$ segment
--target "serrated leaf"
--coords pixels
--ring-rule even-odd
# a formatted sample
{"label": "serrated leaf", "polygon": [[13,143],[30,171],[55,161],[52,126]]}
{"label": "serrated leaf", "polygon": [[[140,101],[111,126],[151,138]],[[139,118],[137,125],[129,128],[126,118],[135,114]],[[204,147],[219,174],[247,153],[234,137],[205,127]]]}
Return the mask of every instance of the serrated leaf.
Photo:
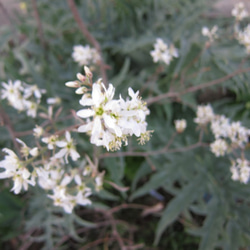
{"label": "serrated leaf", "polygon": [[221,232],[223,226],[224,218],[224,214],[226,214],[225,207],[226,204],[222,204],[217,198],[213,198],[210,202],[208,209],[210,212],[207,217],[202,228],[201,227],[202,234],[202,238],[199,246],[199,250],[209,250],[214,249],[219,237],[218,237]]}
{"label": "serrated leaf", "polygon": [[198,193],[197,191],[197,187],[200,187],[203,181],[203,175],[199,175],[191,182],[185,187],[183,187],[183,190],[173,199],[170,202],[167,206],[163,213],[156,230],[156,234],[154,244],[158,244],[161,236],[164,231],[170,224],[176,220],[180,213],[188,207],[194,200],[199,194],[201,190],[200,189]]}

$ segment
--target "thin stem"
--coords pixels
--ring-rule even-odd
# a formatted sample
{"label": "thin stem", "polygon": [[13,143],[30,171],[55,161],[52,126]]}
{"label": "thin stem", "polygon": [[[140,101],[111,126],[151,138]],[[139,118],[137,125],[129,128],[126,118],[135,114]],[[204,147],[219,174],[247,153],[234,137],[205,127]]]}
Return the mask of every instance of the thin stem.
{"label": "thin stem", "polygon": [[87,27],[81,18],[78,11],[74,0],[67,0],[68,4],[70,8],[74,18],[80,29],[80,30],[82,33],[86,38],[95,48],[98,52],[101,58],[100,63],[100,69],[103,81],[106,85],[108,81],[107,77],[106,70],[109,66],[105,65],[103,61],[102,53],[100,44],[99,43],[92,35],[87,28]]}
{"label": "thin stem", "polygon": [[108,213],[111,214],[115,213],[123,209],[144,209],[148,208],[148,206],[139,204],[129,204],[123,203],[125,204],[122,204],[109,210]]}
{"label": "thin stem", "polygon": [[32,7],[34,12],[34,16],[36,20],[38,29],[38,33],[40,41],[41,44],[44,49],[45,49],[46,42],[45,44],[45,42],[43,29],[41,20],[38,9],[36,0],[31,0],[32,4]]}
{"label": "thin stem", "polygon": [[168,143],[166,146],[158,150],[145,152],[139,152],[131,151],[123,152],[109,153],[105,153],[99,156],[99,159],[111,157],[123,157],[127,156],[144,157],[148,158],[147,157],[155,155],[159,155],[169,153],[184,152],[200,147],[206,147],[209,145],[207,144],[202,142],[202,131],[199,136],[199,138],[198,142],[195,143],[188,146],[174,149],[169,149],[169,148],[173,141],[177,133],[173,134]]}
{"label": "thin stem", "polygon": [[0,110],[0,119],[2,124],[3,122],[3,124],[7,129],[9,133],[15,148],[19,154],[20,156],[20,147],[16,140],[16,133],[12,124],[9,117],[6,113],[1,107]]}
{"label": "thin stem", "polygon": [[147,100],[146,101],[148,105],[150,105],[156,102],[158,102],[164,99],[169,98],[178,98],[183,95],[189,93],[195,92],[195,91],[207,88],[221,83],[232,78],[237,75],[250,71],[250,68],[246,68],[244,69],[239,69],[234,72],[230,74],[215,80],[202,84],[197,86],[193,86],[186,89],[180,92],[170,92],[159,95],[155,97],[150,98]]}

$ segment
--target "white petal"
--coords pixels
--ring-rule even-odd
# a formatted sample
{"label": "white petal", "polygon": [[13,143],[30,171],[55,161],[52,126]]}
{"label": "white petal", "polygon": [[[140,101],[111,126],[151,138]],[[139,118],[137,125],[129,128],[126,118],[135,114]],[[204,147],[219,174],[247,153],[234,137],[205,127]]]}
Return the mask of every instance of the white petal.
{"label": "white petal", "polygon": [[62,148],[67,146],[67,142],[65,141],[56,141],[56,144],[57,146]]}
{"label": "white petal", "polygon": [[59,159],[63,157],[67,152],[67,150],[68,149],[64,148],[62,149],[57,153],[53,156],[58,159]]}
{"label": "white petal", "polygon": [[73,161],[76,161],[79,157],[80,159],[80,156],[78,152],[76,150],[72,149],[70,151],[70,155]]}
{"label": "white petal", "polygon": [[93,122],[90,122],[84,125],[82,125],[78,128],[78,132],[84,132],[82,133],[86,132],[91,131],[93,126]]}
{"label": "white petal", "polygon": [[87,118],[92,116],[96,113],[92,110],[90,109],[82,109],[84,110],[80,110],[76,113],[77,115],[78,116],[82,118]]}
{"label": "white petal", "polygon": [[70,131],[66,131],[65,133],[65,137],[68,142],[72,141],[71,140],[71,136],[69,132]]}

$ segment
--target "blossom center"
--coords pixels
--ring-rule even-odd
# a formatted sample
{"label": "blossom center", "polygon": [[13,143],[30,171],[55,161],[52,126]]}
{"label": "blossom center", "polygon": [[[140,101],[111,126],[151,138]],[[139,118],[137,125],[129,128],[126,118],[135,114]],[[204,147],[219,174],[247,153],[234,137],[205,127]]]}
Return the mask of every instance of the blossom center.
{"label": "blossom center", "polygon": [[96,115],[98,116],[102,116],[104,112],[103,108],[101,107],[100,107],[96,109]]}

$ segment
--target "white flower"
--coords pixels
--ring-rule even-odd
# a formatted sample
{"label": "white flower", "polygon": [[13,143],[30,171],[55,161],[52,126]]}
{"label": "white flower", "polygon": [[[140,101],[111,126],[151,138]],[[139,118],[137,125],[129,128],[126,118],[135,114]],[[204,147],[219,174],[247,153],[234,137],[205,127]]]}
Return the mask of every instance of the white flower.
{"label": "white flower", "polygon": [[4,168],[5,170],[5,172],[1,172],[0,175],[0,179],[9,178],[14,176],[16,172],[16,170],[20,167],[22,167],[22,164],[17,155],[11,150],[7,148],[5,148],[1,151],[3,151],[7,154],[4,159],[5,160],[0,161],[0,168]]}
{"label": "white flower", "polygon": [[231,164],[230,170],[232,174],[232,176],[231,178],[236,181],[238,180],[239,181],[245,184],[249,181],[250,175],[250,169],[249,162],[247,160],[243,159],[243,160],[238,158],[235,163],[235,161],[232,161],[232,166]]}
{"label": "white flower", "polygon": [[59,152],[55,154],[55,158],[60,158],[65,157],[66,164],[67,162],[68,164],[68,156],[70,155],[73,161],[76,161],[80,156],[78,152],[77,152],[73,143],[73,139],[72,139],[70,134],[67,130],[65,133],[65,141],[56,141],[56,146],[62,148]]}
{"label": "white flower", "polygon": [[0,161],[0,168],[4,168],[5,170],[6,171],[0,173],[0,179],[10,178],[12,177],[14,184],[13,188],[10,190],[12,191],[16,194],[20,193],[23,187],[26,191],[28,188],[28,184],[35,186],[35,182],[33,178],[30,179],[31,175],[30,172],[26,169],[25,165],[21,162],[16,154],[11,150],[4,147],[3,151],[9,155],[6,155],[4,160]]}
{"label": "white flower", "polygon": [[75,205],[75,197],[68,194],[63,193],[61,189],[60,188],[56,188],[53,190],[54,194],[52,195],[48,195],[48,197],[52,199],[54,201],[54,205],[62,207],[66,213],[72,213],[73,210]]}
{"label": "white flower", "polygon": [[248,25],[243,31],[239,31],[237,35],[237,38],[240,44],[244,45],[246,49],[248,55],[249,53],[250,55],[250,24],[248,24]]}
{"label": "white flower", "polygon": [[230,124],[228,117],[227,119],[223,114],[222,116],[218,115],[211,121],[211,129],[216,139],[223,137],[228,137],[228,131]]}
{"label": "white flower", "polygon": [[207,104],[209,105],[203,106],[199,106],[197,107],[196,118],[195,117],[194,122],[200,125],[204,125],[207,124],[207,123],[212,121],[214,117],[213,109],[212,109],[211,105]]}
{"label": "white flower", "polygon": [[44,89],[39,89],[37,85],[29,85],[24,83],[24,98],[27,99],[31,97],[32,96],[34,96],[35,97],[37,101],[41,101],[40,100],[42,96],[42,94],[46,93],[46,90]]}
{"label": "white flower", "polygon": [[37,115],[38,103],[32,101],[24,100],[24,103],[27,115],[33,117],[34,119]]}
{"label": "white flower", "polygon": [[228,149],[228,146],[225,140],[223,139],[217,139],[217,140],[210,144],[211,151],[217,156],[215,157],[224,156]]}
{"label": "white flower", "polygon": [[25,109],[24,102],[23,103],[24,99],[22,93],[22,92],[24,89],[20,80],[17,80],[13,82],[10,80],[9,79],[8,84],[2,81],[2,85],[4,89],[1,91],[1,95],[2,99],[7,99],[10,105],[16,109],[20,111],[24,110]]}
{"label": "white flower", "polygon": [[91,189],[85,186],[85,185],[82,181],[80,175],[76,174],[74,178],[77,185],[77,190],[78,190],[77,194],[75,198],[76,199],[76,203],[84,206],[86,205],[90,205],[92,203],[90,199],[86,198],[92,194],[92,193]]}
{"label": "white flower", "polygon": [[210,42],[212,42],[216,39],[218,38],[217,33],[216,35],[218,28],[219,27],[215,25],[210,31],[208,28],[209,27],[203,27],[202,30],[202,34],[203,36],[207,36],[208,37]]}
{"label": "white flower", "polygon": [[163,62],[168,65],[169,65],[173,58],[174,57],[178,58],[178,50],[173,46],[175,45],[170,45],[170,47],[165,43],[164,42],[161,38],[157,38],[155,43],[154,46],[154,50],[150,51],[150,55],[152,56],[154,62]]}
{"label": "white flower", "polygon": [[96,49],[92,48],[91,49],[89,45],[84,46],[80,45],[76,45],[73,47],[73,51],[72,56],[74,61],[76,62],[81,66],[93,64],[99,63],[97,62],[100,61],[100,56]]}
{"label": "white flower", "polygon": [[91,99],[88,94],[83,95],[82,99],[80,100],[80,104],[84,106],[91,106],[91,109],[84,109],[77,112],[77,115],[82,118],[91,118],[92,116],[92,120],[85,125],[80,126],[78,129],[79,132],[91,132],[91,143],[95,144],[99,146],[102,145],[109,149],[109,143],[113,140],[115,135],[122,136],[121,128],[117,125],[116,114],[115,109],[118,108],[119,110],[118,101],[112,100],[114,93],[114,88],[112,84],[110,84],[107,90],[103,83],[99,81],[99,82],[93,84]]}
{"label": "white flower", "polygon": [[232,10],[232,16],[234,16],[238,22],[239,21],[240,21],[247,17],[248,17],[248,13],[247,10],[246,10],[243,2],[240,2],[236,4]]}
{"label": "white flower", "polygon": [[229,127],[228,125],[227,132],[228,136],[232,142],[232,143],[237,145],[238,146],[243,147],[246,142],[247,144],[248,140],[248,136],[250,135],[250,131],[242,126],[240,122],[239,121],[237,122],[232,122]]}
{"label": "white flower", "polygon": [[175,128],[178,133],[182,133],[186,128],[187,127],[187,123],[185,119],[181,119],[179,120],[175,120]]}
{"label": "white flower", "polygon": [[42,167],[36,168],[36,172],[38,177],[38,184],[44,189],[48,190],[50,189],[54,189],[63,177],[64,173],[64,170],[62,169],[63,163],[60,159],[53,158],[49,160],[51,161],[47,163]]}
{"label": "white flower", "polygon": [[[35,117],[36,117],[37,110],[42,94],[46,92],[45,90],[41,89],[38,88],[37,85],[29,85],[25,83],[23,83],[19,80],[17,80],[13,82],[9,80],[7,84],[3,82],[2,85],[4,88],[2,91],[2,97],[3,99],[7,99],[10,105],[16,109],[20,111],[26,111],[28,116]],[[30,98],[33,96],[35,100],[28,100],[28,98]]]}
{"label": "white flower", "polygon": [[42,136],[44,132],[43,128],[37,125],[36,126],[33,130],[33,135],[38,138]]}
{"label": "white flower", "polygon": [[45,137],[41,139],[42,141],[43,142],[47,144],[48,144],[48,149],[53,150],[56,145],[57,140],[58,142],[58,137],[57,135],[53,135],[49,137]]}

